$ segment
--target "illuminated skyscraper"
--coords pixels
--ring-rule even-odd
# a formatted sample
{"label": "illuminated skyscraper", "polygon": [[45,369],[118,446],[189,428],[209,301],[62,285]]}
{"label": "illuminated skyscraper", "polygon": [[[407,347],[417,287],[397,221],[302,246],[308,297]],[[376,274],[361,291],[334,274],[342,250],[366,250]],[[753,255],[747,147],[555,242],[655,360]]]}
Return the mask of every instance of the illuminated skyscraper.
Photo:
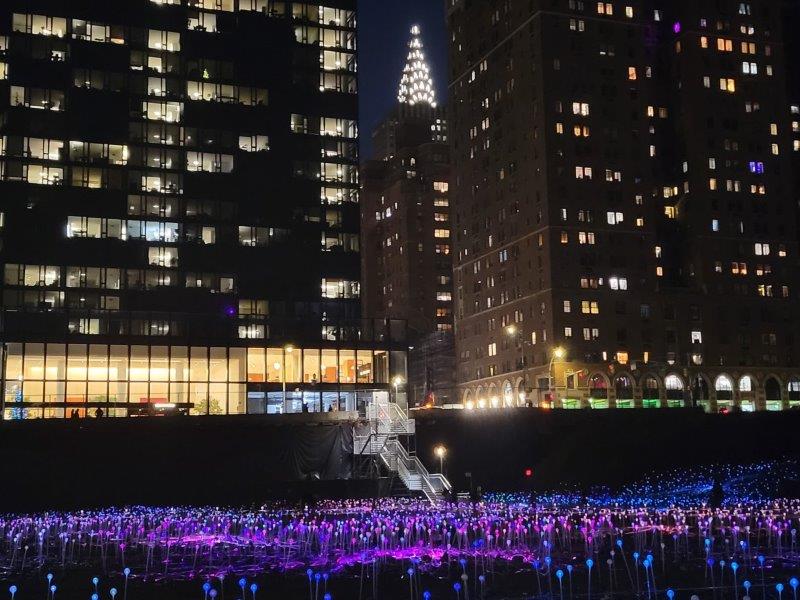
{"label": "illuminated skyscraper", "polygon": [[798,209],[792,177],[793,140],[786,93],[787,59],[783,41],[796,35],[781,19],[780,4],[733,0],[596,2],[569,0],[519,2],[448,0],[451,59],[449,124],[453,165],[452,194],[454,233],[456,344],[462,400],[472,406],[533,404],[566,408],[701,406],[708,410],[775,410],[800,405],[800,339],[798,335]]}

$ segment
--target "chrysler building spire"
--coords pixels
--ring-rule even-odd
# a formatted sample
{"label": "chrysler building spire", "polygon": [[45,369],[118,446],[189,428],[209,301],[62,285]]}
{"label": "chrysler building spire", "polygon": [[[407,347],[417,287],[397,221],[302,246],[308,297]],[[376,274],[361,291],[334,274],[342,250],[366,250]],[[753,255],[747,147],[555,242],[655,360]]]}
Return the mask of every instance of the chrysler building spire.
{"label": "chrysler building spire", "polygon": [[411,39],[408,44],[409,51],[399,88],[398,99],[400,103],[410,105],[427,104],[435,108],[436,104],[435,92],[429,66],[426,61],[421,38],[421,31],[419,25],[414,25],[411,30]]}

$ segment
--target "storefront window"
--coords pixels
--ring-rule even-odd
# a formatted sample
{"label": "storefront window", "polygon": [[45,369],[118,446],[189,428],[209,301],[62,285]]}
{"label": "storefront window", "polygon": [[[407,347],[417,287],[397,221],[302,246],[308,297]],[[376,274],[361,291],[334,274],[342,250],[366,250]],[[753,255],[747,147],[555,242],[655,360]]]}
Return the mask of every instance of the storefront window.
{"label": "storefront window", "polygon": [[226,403],[226,384],[216,383],[211,383],[209,386],[209,414],[214,415],[221,415],[226,414],[227,408]]}
{"label": "storefront window", "polygon": [[359,350],[357,353],[357,371],[358,383],[373,383],[372,351],[366,350]]}
{"label": "storefront window", "polygon": [[307,349],[303,351],[303,382],[311,384],[317,384],[320,380],[320,351],[316,349]]}
{"label": "storefront window", "polygon": [[184,347],[172,347],[170,351],[170,380],[174,382],[177,381],[183,382],[189,380],[189,369],[188,348]]}
{"label": "storefront window", "polygon": [[326,383],[338,383],[337,350],[323,349],[321,353],[321,382]]}
{"label": "storefront window", "polygon": [[190,380],[204,382],[208,381],[208,349],[200,347],[192,347],[190,357]]}
{"label": "storefront window", "polygon": [[208,398],[208,384],[204,383],[190,383],[190,394],[189,401],[192,405],[190,408],[190,415],[204,415],[208,414],[209,405]]}
{"label": "storefront window", "polygon": [[351,350],[339,350],[339,375],[341,383],[356,383],[355,352]]}
{"label": "storefront window", "polygon": [[108,348],[104,345],[89,345],[89,368],[88,373],[90,381],[107,381],[109,373],[108,370]]}
{"label": "storefront window", "polygon": [[[128,346],[111,346],[110,349],[109,374],[110,379],[113,380],[124,381],[128,379]],[[50,353],[48,348],[48,361],[50,358]]]}
{"label": "storefront window", "polygon": [[24,371],[24,379],[29,380],[42,380],[44,377],[44,344],[36,343],[28,343],[25,348]]}
{"label": "storefront window", "polygon": [[[103,416],[132,416],[152,414],[162,404],[173,404],[182,409],[188,408],[191,415],[260,413],[343,410],[372,398],[374,390],[358,390],[354,384],[388,383],[395,374],[405,378],[405,355],[401,352],[390,355],[385,351],[374,353],[370,350],[334,349],[207,347],[83,344],[8,343],[6,349],[5,419],[92,417],[101,409]],[[273,384],[268,393],[259,387],[248,389],[247,384]],[[285,405],[281,387],[284,377],[287,384]],[[336,392],[338,383],[350,387]],[[247,394],[254,395],[251,403]]]}
{"label": "storefront window", "polygon": [[283,362],[283,348],[267,348],[267,373],[269,382],[282,382],[284,377],[283,372],[284,365]]}
{"label": "storefront window", "polygon": [[133,404],[147,404],[149,399],[148,388],[148,384],[145,382],[130,382],[130,402]]}
{"label": "storefront window", "polygon": [[228,373],[228,380],[234,382],[243,382],[247,381],[247,366],[246,349],[242,348],[229,348],[229,358],[228,362],[229,366]]}
{"label": "storefront window", "polygon": [[153,381],[164,382],[169,380],[169,352],[167,347],[159,346],[153,346],[150,350],[150,371],[149,378],[151,382]]}
{"label": "storefront window", "polygon": [[247,381],[253,383],[260,383],[265,381],[265,349],[261,348],[249,348],[247,351]]}
{"label": "storefront window", "polygon": [[285,355],[286,380],[289,382],[295,383],[303,381],[302,358],[302,351],[298,349],[292,348],[291,350],[287,349]]}
{"label": "storefront window", "polygon": [[228,410],[228,414],[245,414],[246,410],[246,385],[242,384],[229,384]]}
{"label": "storefront window", "polygon": [[212,347],[210,350],[210,361],[209,363],[210,381],[215,382],[223,382],[227,381],[227,363],[226,348]]}
{"label": "storefront window", "polygon": [[148,379],[149,369],[148,346],[132,346],[130,353],[130,380],[135,381],[146,382]]}

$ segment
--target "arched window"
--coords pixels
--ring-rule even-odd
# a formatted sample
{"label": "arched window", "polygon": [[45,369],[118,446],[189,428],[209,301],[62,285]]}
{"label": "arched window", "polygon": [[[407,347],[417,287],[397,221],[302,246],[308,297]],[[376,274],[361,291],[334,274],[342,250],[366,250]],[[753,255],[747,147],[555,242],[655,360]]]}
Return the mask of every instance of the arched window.
{"label": "arched window", "polygon": [[731,400],[733,397],[733,383],[730,377],[726,375],[720,375],[716,378],[715,385],[717,400]]}
{"label": "arched window", "polygon": [[697,375],[693,381],[692,388],[693,396],[695,400],[709,400],[709,387],[707,382],[705,378],[701,375]]}
{"label": "arched window", "polygon": [[782,400],[781,389],[780,383],[778,381],[775,377],[769,376],[765,382],[765,397],[768,402],[772,401],[774,402],[778,402]]}
{"label": "arched window", "polygon": [[503,402],[504,406],[509,407],[514,406],[513,389],[512,385],[510,381],[506,380],[503,385]]}
{"label": "arched window", "polygon": [[[642,386],[643,395],[643,399],[650,400],[654,400],[660,397],[658,380],[653,376],[648,376],[644,378]],[[682,388],[682,382],[681,384],[681,390]],[[678,380],[679,384],[680,380]]]}
{"label": "arched window", "polygon": [[744,393],[751,393],[753,390],[753,380],[749,375],[745,375],[740,378],[738,385],[739,392]]}
{"label": "arched window", "polygon": [[672,399],[676,400],[680,399],[684,399],[684,384],[681,378],[674,374],[670,374],[665,379],[665,386],[668,399]]}
{"label": "arched window", "polygon": [[787,386],[788,396],[789,401],[800,401],[800,377],[793,377],[789,382]]}
{"label": "arched window", "polygon": [[590,396],[593,398],[608,398],[608,385],[604,377],[599,374],[594,374],[589,380]]}
{"label": "arched window", "polygon": [[617,399],[633,399],[633,380],[627,375],[619,375],[615,381],[615,390]]}

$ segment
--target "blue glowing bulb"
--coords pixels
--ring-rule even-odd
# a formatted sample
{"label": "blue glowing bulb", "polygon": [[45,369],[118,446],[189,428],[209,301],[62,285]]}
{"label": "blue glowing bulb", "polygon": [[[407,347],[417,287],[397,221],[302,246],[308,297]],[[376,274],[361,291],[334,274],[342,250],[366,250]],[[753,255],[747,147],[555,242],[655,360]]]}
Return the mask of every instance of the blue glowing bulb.
{"label": "blue glowing bulb", "polygon": [[745,580],[742,584],[746,591],[750,591],[748,590],[750,589],[752,584],[751,583],[749,580]]}
{"label": "blue glowing bulb", "polygon": [[573,570],[573,565],[569,564],[567,566],[567,570],[570,575]]}
{"label": "blue glowing bulb", "polygon": [[131,571],[131,569],[127,567],[125,567],[123,571],[123,573],[126,578],[130,575]]}
{"label": "blue glowing bulb", "polygon": [[426,600],[430,600],[431,596],[431,593],[427,590],[423,592],[423,599]]}
{"label": "blue glowing bulb", "polygon": [[461,584],[457,582],[453,584],[453,588],[456,592],[460,592],[461,588]]}
{"label": "blue glowing bulb", "polygon": [[209,592],[211,588],[211,584],[207,582],[203,584],[202,588],[205,593],[207,593]]}
{"label": "blue glowing bulb", "polygon": [[763,555],[759,555],[757,558],[758,561],[763,568],[763,566],[765,561],[765,557]]}
{"label": "blue glowing bulb", "polygon": [[478,578],[479,581],[482,585],[485,581],[485,577],[484,575],[480,575]]}
{"label": "blue glowing bulb", "polygon": [[546,556],[544,560],[545,564],[549,567],[552,561],[552,559],[550,556]]}
{"label": "blue glowing bulb", "polygon": [[407,569],[407,573],[409,576],[413,576],[414,572],[413,568],[409,568]]}
{"label": "blue glowing bulb", "polygon": [[17,586],[16,585],[12,585],[9,587],[9,591],[12,596],[13,597],[16,593],[18,590]]}
{"label": "blue glowing bulb", "polygon": [[57,586],[55,585],[51,585],[50,588],[49,587],[51,593],[54,594],[57,590]]}
{"label": "blue glowing bulb", "polygon": [[639,552],[634,552],[633,555],[632,555],[635,561],[638,561],[638,559],[640,556]]}
{"label": "blue glowing bulb", "polygon": [[52,573],[48,573],[46,576],[48,583],[52,581],[53,577],[53,575]]}
{"label": "blue glowing bulb", "polygon": [[99,595],[97,593],[93,593],[91,597],[91,600],[99,600]]}
{"label": "blue glowing bulb", "polygon": [[780,594],[784,590],[784,586],[782,583],[778,583],[775,587],[776,591]]}
{"label": "blue glowing bulb", "polygon": [[560,569],[556,571],[556,575],[559,580],[560,580],[563,578],[564,574],[563,570]]}
{"label": "blue glowing bulb", "polygon": [[616,545],[621,549],[623,545],[623,541],[621,539],[617,539],[619,540],[616,540]]}
{"label": "blue glowing bulb", "polygon": [[246,583],[247,583],[245,578],[241,578],[238,583],[241,588],[243,589],[246,587]]}
{"label": "blue glowing bulb", "polygon": [[307,569],[306,574],[309,580],[310,581],[312,577],[313,573],[312,569],[308,568],[310,569]]}
{"label": "blue glowing bulb", "polygon": [[315,581],[318,582],[321,578],[321,574],[319,573],[315,573],[314,576]]}
{"label": "blue glowing bulb", "polygon": [[800,581],[796,577],[790,579],[789,583],[792,588],[796,590],[800,584]]}
{"label": "blue glowing bulb", "polygon": [[323,598],[323,600],[332,600],[332,596],[330,593],[326,593]]}
{"label": "blue glowing bulb", "polygon": [[99,578],[97,577],[93,577],[92,579],[92,583],[96,586],[97,586],[99,582]]}
{"label": "blue glowing bulb", "polygon": [[116,588],[111,588],[109,591],[110,594],[112,598],[115,598],[117,594],[118,593]]}
{"label": "blue glowing bulb", "polygon": [[217,590],[215,589],[211,589],[209,593],[209,596],[212,598],[216,598],[218,594]]}
{"label": "blue glowing bulb", "polygon": [[258,585],[255,583],[254,583],[250,585],[250,590],[254,596],[258,589]]}
{"label": "blue glowing bulb", "polygon": [[591,559],[587,559],[586,562],[586,566],[591,570],[594,564],[594,561]]}
{"label": "blue glowing bulb", "polygon": [[673,589],[668,589],[666,592],[666,594],[669,599],[669,600],[673,600],[675,593]]}

